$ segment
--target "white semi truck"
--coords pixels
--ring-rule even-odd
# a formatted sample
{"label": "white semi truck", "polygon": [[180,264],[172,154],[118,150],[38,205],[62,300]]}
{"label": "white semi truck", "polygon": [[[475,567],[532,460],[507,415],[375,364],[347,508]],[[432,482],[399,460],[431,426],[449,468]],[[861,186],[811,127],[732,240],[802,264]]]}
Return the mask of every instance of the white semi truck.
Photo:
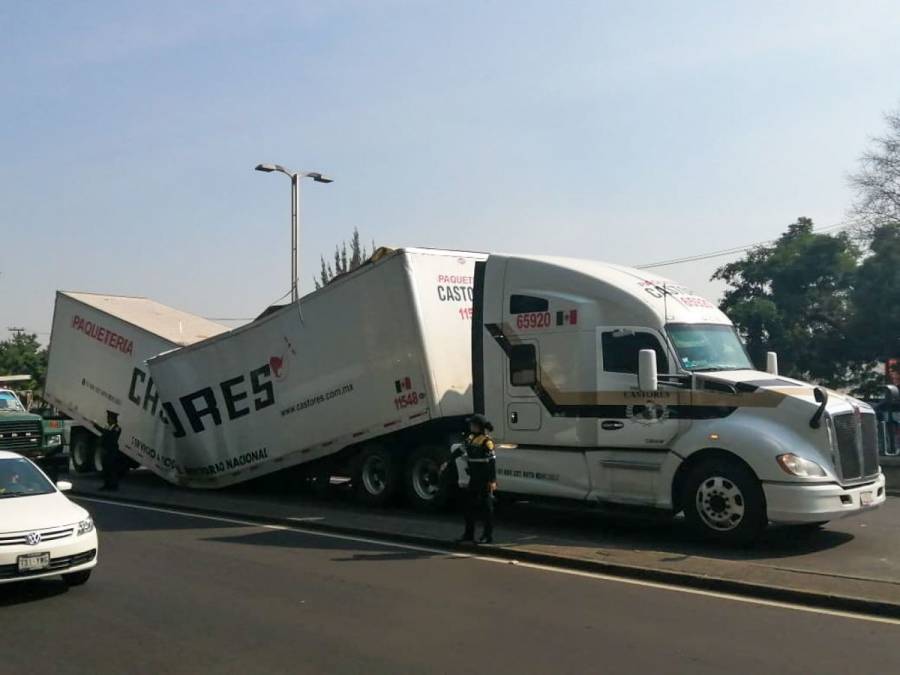
{"label": "white semi truck", "polygon": [[[467,415],[481,411],[493,420],[498,446],[499,489],[503,495],[644,506],[680,513],[700,532],[725,541],[749,541],[770,522],[818,524],[876,507],[885,501],[884,478],[878,465],[875,412],[860,401],[812,385],[754,369],[731,322],[713,304],[673,282],[633,269],[590,261],[407,248],[379,250],[370,262],[315,292],[231,332],[201,319],[182,317],[178,341],[136,312],[126,317],[112,298],[100,323],[117,338],[90,337],[73,319],[71,306],[85,297],[61,292],[57,297],[47,382],[48,401],[96,426],[107,408],[120,412],[124,453],[175,483],[198,487],[219,487],[301,464],[322,481],[333,475],[350,476],[359,499],[370,504],[382,504],[402,491],[419,507],[437,504],[444,495],[437,474]],[[126,349],[122,343],[155,333],[169,344]]]}

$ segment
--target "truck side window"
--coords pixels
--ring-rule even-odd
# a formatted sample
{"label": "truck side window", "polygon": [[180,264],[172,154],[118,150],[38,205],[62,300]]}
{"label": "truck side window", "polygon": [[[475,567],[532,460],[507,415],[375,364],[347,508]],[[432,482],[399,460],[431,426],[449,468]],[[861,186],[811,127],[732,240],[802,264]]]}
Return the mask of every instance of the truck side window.
{"label": "truck side window", "polygon": [[514,386],[531,386],[537,382],[537,362],[535,346],[530,344],[520,344],[511,346],[510,359],[510,383]]}
{"label": "truck side window", "polygon": [[657,356],[657,365],[659,373],[669,373],[666,353],[654,334],[643,332],[620,331],[602,332],[602,354],[604,371],[611,372],[637,374],[638,368],[639,352],[643,349],[655,349]]}
{"label": "truck side window", "polygon": [[530,313],[547,312],[549,308],[549,300],[534,296],[514,294],[510,296],[509,310],[511,314],[519,314]]}

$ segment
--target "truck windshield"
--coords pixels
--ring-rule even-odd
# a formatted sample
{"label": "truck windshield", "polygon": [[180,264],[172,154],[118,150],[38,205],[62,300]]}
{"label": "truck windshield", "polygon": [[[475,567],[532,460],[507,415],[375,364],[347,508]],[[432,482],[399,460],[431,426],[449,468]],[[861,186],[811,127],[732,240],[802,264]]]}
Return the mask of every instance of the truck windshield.
{"label": "truck windshield", "polygon": [[23,458],[11,458],[9,459],[0,459],[0,499],[31,495],[46,494],[54,492],[54,487],[31,462]]}
{"label": "truck windshield", "polygon": [[709,324],[668,324],[667,332],[677,353],[679,364],[683,369],[695,372],[750,369],[754,368],[740,339],[733,326]]}
{"label": "truck windshield", "polygon": [[11,410],[19,412],[24,411],[24,409],[14,394],[8,391],[0,391],[0,411],[7,410]]}

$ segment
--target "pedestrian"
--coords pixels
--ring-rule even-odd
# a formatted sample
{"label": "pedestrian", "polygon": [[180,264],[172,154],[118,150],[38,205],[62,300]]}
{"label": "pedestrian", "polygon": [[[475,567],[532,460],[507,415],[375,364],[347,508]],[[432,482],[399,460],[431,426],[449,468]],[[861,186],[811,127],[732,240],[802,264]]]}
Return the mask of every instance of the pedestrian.
{"label": "pedestrian", "polygon": [[121,429],[118,423],[118,413],[111,411],[107,411],[107,426],[103,431],[101,436],[100,447],[102,462],[102,471],[103,483],[100,489],[113,491],[118,490],[118,485],[120,474],[120,461],[119,440],[121,433]]}
{"label": "pedestrian", "polygon": [[476,414],[468,419],[468,432],[464,446],[454,453],[454,459],[463,460],[469,478],[468,483],[462,490],[462,495],[465,523],[465,530],[458,543],[475,543],[475,521],[482,521],[483,531],[479,543],[493,544],[493,494],[496,489],[496,461],[493,441],[489,434],[494,428],[484,415]]}

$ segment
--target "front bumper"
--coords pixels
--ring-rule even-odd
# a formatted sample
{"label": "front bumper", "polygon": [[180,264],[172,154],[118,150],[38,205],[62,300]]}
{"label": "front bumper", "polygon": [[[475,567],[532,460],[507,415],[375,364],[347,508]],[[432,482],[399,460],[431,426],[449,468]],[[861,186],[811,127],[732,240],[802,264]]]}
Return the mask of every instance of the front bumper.
{"label": "front bumper", "polygon": [[[846,488],[836,484],[805,484],[767,483],[763,484],[766,500],[769,520],[778,523],[801,523],[830,521],[853,515],[876,508],[885,502],[886,496],[884,475],[880,473],[875,480],[867,484]],[[869,493],[871,500],[865,507],[862,503],[864,493]]]}
{"label": "front bumper", "polygon": [[[98,543],[96,530],[80,536],[74,535],[67,538],[33,546],[25,545],[0,546],[0,584],[52,576],[90,569],[97,565]],[[18,557],[23,555],[50,552],[50,568],[34,572],[20,573],[18,569]]]}

